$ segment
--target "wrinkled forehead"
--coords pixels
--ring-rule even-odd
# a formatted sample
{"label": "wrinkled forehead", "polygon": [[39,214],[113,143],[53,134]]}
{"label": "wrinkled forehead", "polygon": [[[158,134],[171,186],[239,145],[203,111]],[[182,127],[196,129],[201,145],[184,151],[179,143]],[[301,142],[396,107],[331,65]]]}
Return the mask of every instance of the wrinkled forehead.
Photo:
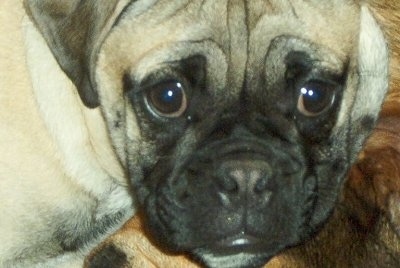
{"label": "wrinkled forehead", "polygon": [[[158,65],[162,62],[180,60],[193,54],[203,54],[211,61],[223,60],[227,67],[233,64],[237,73],[246,68],[245,63],[255,62],[264,57],[269,49],[273,40],[280,36],[285,36],[304,39],[310,44],[326,49],[338,61],[344,62],[354,50],[359,24],[359,7],[351,1],[339,0],[234,0],[182,0],[178,1],[162,0],[138,1],[131,3],[124,11],[103,47],[104,55],[114,55],[109,59],[121,68],[129,68],[150,54],[152,59],[147,60],[138,69],[143,71]],[[224,64],[220,64],[220,68],[225,68]]]}
{"label": "wrinkled forehead", "polygon": [[354,48],[354,41],[358,38],[357,34],[359,26],[359,7],[352,1],[348,1],[334,0],[330,1],[324,0],[256,0],[246,1],[247,7],[247,23],[251,40],[254,43],[264,43],[268,44],[270,40],[279,35],[291,35],[296,37],[300,37],[323,47],[328,48],[334,52],[340,57],[344,57]]}
{"label": "wrinkled forehead", "polygon": [[230,48],[235,45],[235,42],[244,40],[235,39],[235,36],[246,36],[249,40],[249,45],[256,45],[265,44],[266,47],[274,37],[281,35],[291,35],[309,40],[316,43],[330,48],[340,55],[344,56],[353,45],[353,40],[357,38],[356,34],[359,26],[359,6],[351,0],[260,0],[234,1],[219,1],[207,0],[202,2],[198,7],[199,20],[198,23],[211,30],[216,40],[220,39],[221,46],[228,43]]}

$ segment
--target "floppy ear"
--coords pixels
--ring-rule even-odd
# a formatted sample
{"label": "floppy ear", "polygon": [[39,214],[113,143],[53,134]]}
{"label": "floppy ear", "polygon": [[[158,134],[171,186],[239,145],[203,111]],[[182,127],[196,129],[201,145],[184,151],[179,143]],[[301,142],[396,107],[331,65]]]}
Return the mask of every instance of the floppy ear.
{"label": "floppy ear", "polygon": [[356,156],[362,145],[378,116],[389,86],[389,52],[387,43],[382,30],[375,19],[372,15],[368,7],[362,5],[360,20],[360,32],[357,56],[357,90],[356,95],[348,99],[355,99],[352,105],[351,118],[351,122],[357,123],[352,128],[352,133],[350,134],[353,138],[353,149],[352,155]]}
{"label": "floppy ear", "polygon": [[42,34],[60,66],[76,86],[83,103],[88,107],[93,108],[99,105],[98,95],[95,88],[95,84],[91,76],[100,46],[112,27],[121,11],[131,0],[24,0],[24,5],[27,12],[30,17]]}

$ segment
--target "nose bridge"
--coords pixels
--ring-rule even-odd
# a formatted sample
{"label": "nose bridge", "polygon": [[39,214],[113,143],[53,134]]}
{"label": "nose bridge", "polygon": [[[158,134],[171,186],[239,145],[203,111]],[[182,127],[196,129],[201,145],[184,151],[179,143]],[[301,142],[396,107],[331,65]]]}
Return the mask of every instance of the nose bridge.
{"label": "nose bridge", "polygon": [[229,0],[228,3],[228,12],[227,23],[229,38],[229,46],[228,50],[229,63],[229,67],[227,79],[229,88],[234,89],[232,88],[242,89],[244,83],[248,56],[248,43],[249,36],[247,24],[247,11],[246,4],[244,0]]}

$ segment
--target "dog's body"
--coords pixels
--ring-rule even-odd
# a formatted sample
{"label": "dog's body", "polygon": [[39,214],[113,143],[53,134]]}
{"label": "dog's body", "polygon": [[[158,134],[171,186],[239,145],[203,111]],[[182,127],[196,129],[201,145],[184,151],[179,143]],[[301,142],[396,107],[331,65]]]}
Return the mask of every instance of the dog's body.
{"label": "dog's body", "polygon": [[0,245],[0,267],[31,267],[35,263],[42,263],[38,266],[55,267],[64,262],[68,268],[76,260],[77,267],[81,266],[85,248],[116,228],[133,213],[132,206],[124,174],[110,144],[100,111],[87,109],[81,102],[75,88],[59,67],[49,51],[45,42],[25,13],[21,1],[0,1],[1,34],[0,55],[0,221],[0,236],[5,239]]}
{"label": "dog's body", "polygon": [[1,45],[0,146],[0,234],[7,241],[0,246],[0,266],[32,265],[47,266],[81,264],[85,251],[116,228],[134,212],[128,190],[128,178],[151,235],[160,245],[176,252],[188,252],[210,267],[239,267],[260,265],[283,249],[300,243],[314,234],[330,215],[342,187],[345,174],[374,124],[387,89],[388,54],[382,32],[364,3],[341,0],[329,2],[313,1],[167,1],[89,0],[83,1],[28,0],[21,2],[4,1],[0,4],[3,40]]}

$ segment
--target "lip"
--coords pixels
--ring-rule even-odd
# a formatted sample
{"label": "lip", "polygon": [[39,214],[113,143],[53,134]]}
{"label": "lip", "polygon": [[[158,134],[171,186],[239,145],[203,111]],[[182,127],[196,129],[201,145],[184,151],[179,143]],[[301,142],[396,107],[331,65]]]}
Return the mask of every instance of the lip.
{"label": "lip", "polygon": [[204,248],[207,252],[214,254],[216,256],[225,256],[245,253],[248,254],[258,254],[261,252],[265,252],[269,247],[269,243],[262,239],[242,231],[234,235],[226,237],[216,241],[210,245]]}
{"label": "lip", "polygon": [[252,235],[242,231],[234,235],[223,238],[213,242],[207,246],[197,249],[197,253],[201,252],[209,254],[213,256],[233,256],[239,254],[248,254],[253,255],[268,251],[270,245],[264,240]]}
{"label": "lip", "polygon": [[262,237],[254,235],[245,231],[241,231],[229,236],[221,238],[205,246],[194,249],[191,253],[194,256],[210,267],[261,267],[271,259],[275,255],[283,248]]}
{"label": "lip", "polygon": [[223,248],[240,247],[251,246],[259,244],[262,244],[262,240],[251,235],[249,235],[242,231],[239,234],[225,238],[219,241],[215,244],[216,247]]}

